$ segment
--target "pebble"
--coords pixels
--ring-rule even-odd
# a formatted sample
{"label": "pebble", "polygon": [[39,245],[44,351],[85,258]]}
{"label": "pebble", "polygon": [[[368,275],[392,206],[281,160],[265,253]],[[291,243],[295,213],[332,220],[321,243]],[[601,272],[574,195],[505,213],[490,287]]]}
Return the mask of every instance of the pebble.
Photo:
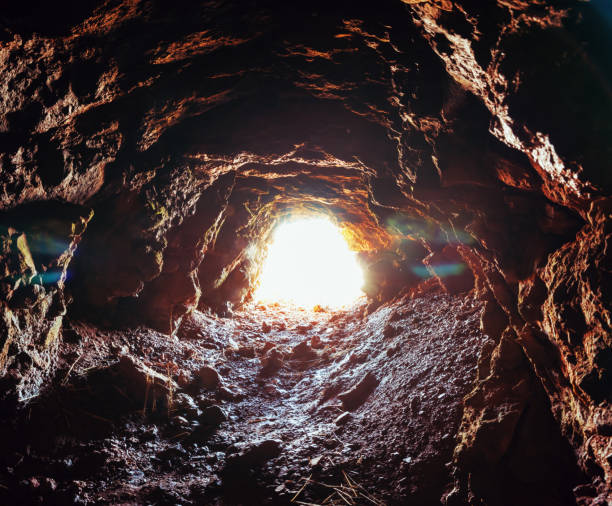
{"label": "pebble", "polygon": [[228,465],[236,465],[249,467],[262,465],[267,461],[276,457],[279,456],[282,450],[281,441],[272,439],[268,439],[250,445],[238,454],[231,455],[228,459]]}
{"label": "pebble", "polygon": [[211,390],[216,388],[221,384],[221,379],[218,372],[215,368],[208,366],[203,366],[198,372],[198,379],[201,386],[206,389]]}
{"label": "pebble", "polygon": [[244,398],[244,392],[241,390],[234,387],[234,390],[226,387],[220,387],[217,393],[217,398],[221,400],[230,401],[236,401],[240,400]]}
{"label": "pebble", "polygon": [[245,454],[257,462],[265,461],[277,457],[281,452],[281,440],[267,439],[269,440],[264,440],[255,444],[248,449]]}
{"label": "pebble", "polygon": [[322,456],[318,456],[311,459],[310,458],[309,465],[313,467],[318,465],[322,458]]}
{"label": "pebble", "polygon": [[304,341],[299,344],[293,348],[291,358],[297,360],[309,360],[314,358],[318,355],[312,349],[309,345],[307,341]]}
{"label": "pebble", "polygon": [[272,348],[268,353],[262,360],[262,368],[260,372],[262,376],[269,376],[275,373],[282,365],[281,353],[275,348]]}
{"label": "pebble", "polygon": [[190,427],[189,426],[189,421],[184,417],[179,415],[172,417],[171,422],[175,425],[179,427],[184,428]]}
{"label": "pebble", "polygon": [[174,407],[179,411],[187,414],[191,416],[197,416],[200,414],[200,410],[192,397],[184,393],[179,393],[174,397],[173,402]]}
{"label": "pebble", "polygon": [[217,405],[214,405],[204,409],[200,418],[203,423],[207,425],[218,425],[223,422],[227,420],[227,416],[221,407]]}
{"label": "pebble", "polygon": [[354,410],[366,401],[369,396],[379,384],[379,380],[375,377],[373,373],[369,372],[351,389],[338,395],[338,398],[342,403],[344,410]]}
{"label": "pebble", "polygon": [[255,350],[253,346],[242,346],[237,349],[238,356],[239,355],[245,358],[254,358],[255,356]]}

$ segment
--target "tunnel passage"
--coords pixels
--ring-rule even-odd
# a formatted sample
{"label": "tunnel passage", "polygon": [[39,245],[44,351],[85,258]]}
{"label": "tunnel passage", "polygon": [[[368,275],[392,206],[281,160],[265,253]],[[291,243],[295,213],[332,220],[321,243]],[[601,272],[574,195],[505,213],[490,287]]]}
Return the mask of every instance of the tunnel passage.
{"label": "tunnel passage", "polygon": [[[490,2],[485,6],[466,0],[387,0],[377,3],[325,2],[291,5],[278,2],[163,2],[156,0],[96,0],[45,5],[29,0],[0,12],[0,392],[5,440],[12,444],[0,471],[0,493],[27,502],[58,495],[58,501],[95,503],[100,473],[112,470],[117,494],[166,503],[229,498],[234,477],[248,470],[252,492],[263,500],[290,500],[311,474],[301,461],[318,461],[337,501],[360,490],[376,501],[441,500],[447,504],[604,504],[610,501],[611,465],[610,217],[611,15],[606,2]],[[328,214],[340,226],[363,267],[366,301],[351,312],[296,313],[289,325],[277,306],[253,304],[261,256],[278,219],[294,209]],[[251,420],[233,419],[243,398],[221,381],[232,381],[232,366],[250,380],[241,387],[272,410],[305,405],[307,387],[349,414],[337,425],[330,410],[310,432],[326,429],[333,441],[293,439],[314,447],[304,451],[272,434],[279,426],[253,411],[259,439],[240,440]],[[452,394],[435,401],[450,420],[449,430],[410,440],[421,418],[417,390],[429,401],[443,393],[426,388],[441,381]],[[425,364],[451,364],[448,371],[411,376],[418,363],[416,352]],[[158,489],[139,492],[153,454]],[[351,442],[373,449],[345,479],[343,465],[360,459]],[[227,347],[228,370],[207,371]],[[174,438],[183,431],[202,450],[195,453]],[[201,460],[211,481],[189,482]],[[37,429],[51,441],[71,441],[63,449],[46,448]],[[46,458],[54,461],[52,476],[36,475]],[[78,432],[83,418],[100,424],[90,433]],[[315,486],[308,480],[304,497],[322,501]],[[83,457],[82,476],[64,461]],[[380,419],[399,421],[385,434]],[[259,346],[252,352],[240,345],[252,338]],[[368,393],[362,405],[350,404],[358,393]],[[70,429],[44,422],[68,419]],[[31,408],[35,421],[30,432],[25,421]],[[296,382],[300,373],[312,379],[310,386]],[[352,442],[333,431],[334,427],[356,437]],[[421,427],[443,426],[443,421],[427,420]],[[338,341],[323,340],[328,327]],[[132,455],[131,468],[117,455]],[[401,474],[388,474],[390,461]]]}

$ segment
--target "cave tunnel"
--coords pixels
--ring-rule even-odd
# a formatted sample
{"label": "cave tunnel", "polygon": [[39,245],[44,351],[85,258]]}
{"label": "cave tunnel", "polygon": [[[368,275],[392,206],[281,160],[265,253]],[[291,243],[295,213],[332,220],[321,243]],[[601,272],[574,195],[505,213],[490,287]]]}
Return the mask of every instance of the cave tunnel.
{"label": "cave tunnel", "polygon": [[[612,8],[608,0],[413,0],[280,2],[276,1],[26,0],[3,3],[0,17],[0,504],[258,505],[262,504],[357,505],[602,506],[612,504],[612,244]],[[291,294],[263,290],[271,258],[285,267],[276,277]],[[275,253],[284,226],[314,221],[324,227],[293,232]],[[351,296],[332,298],[346,288]],[[342,258],[330,247],[345,248]]]}

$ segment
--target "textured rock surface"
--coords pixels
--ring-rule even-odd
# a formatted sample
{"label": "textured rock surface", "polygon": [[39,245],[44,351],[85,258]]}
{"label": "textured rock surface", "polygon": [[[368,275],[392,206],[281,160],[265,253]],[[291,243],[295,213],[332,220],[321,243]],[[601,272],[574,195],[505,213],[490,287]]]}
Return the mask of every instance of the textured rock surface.
{"label": "textured rock surface", "polygon": [[[400,0],[373,4],[314,2],[297,5],[268,2],[178,2],[171,5],[157,0],[59,1],[52,7],[28,0],[0,12],[0,182],[2,298],[0,365],[7,395],[30,398],[52,372],[68,291],[71,315],[107,325],[145,324],[172,334],[195,306],[224,311],[246,299],[258,269],[258,253],[277,217],[297,209],[332,213],[362,257],[367,271],[367,294],[380,303],[434,274],[451,293],[472,287],[485,302],[481,326],[497,344],[481,362],[475,391],[468,397],[455,458],[456,483],[447,500],[500,503],[489,479],[530,444],[530,432],[518,421],[544,420],[551,411],[593,485],[576,491],[585,503],[610,500],[612,440],[612,381],[610,224],[612,83],[610,10],[605,2],[540,1]],[[527,407],[538,405],[541,417]]]}
{"label": "textured rock surface", "polygon": [[62,321],[66,313],[65,282],[70,273],[69,266],[78,243],[92,215],[76,206],[44,204],[32,205],[19,213],[9,212],[0,214],[0,267],[3,277],[0,282],[0,371],[2,387],[2,399],[10,402],[16,399],[23,401],[37,394],[44,380],[48,378],[55,368],[55,359],[61,340]]}

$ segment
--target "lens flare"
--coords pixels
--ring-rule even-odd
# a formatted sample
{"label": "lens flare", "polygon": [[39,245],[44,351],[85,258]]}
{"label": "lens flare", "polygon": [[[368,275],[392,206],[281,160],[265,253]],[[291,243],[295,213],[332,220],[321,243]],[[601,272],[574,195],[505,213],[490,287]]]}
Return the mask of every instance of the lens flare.
{"label": "lens flare", "polygon": [[336,308],[355,302],[363,293],[361,289],[364,282],[362,270],[357,261],[356,254],[350,250],[347,243],[338,227],[325,218],[305,218],[282,223],[275,231],[259,279],[259,285],[254,295],[254,299],[259,302],[286,302],[302,307],[311,307],[318,305]]}

